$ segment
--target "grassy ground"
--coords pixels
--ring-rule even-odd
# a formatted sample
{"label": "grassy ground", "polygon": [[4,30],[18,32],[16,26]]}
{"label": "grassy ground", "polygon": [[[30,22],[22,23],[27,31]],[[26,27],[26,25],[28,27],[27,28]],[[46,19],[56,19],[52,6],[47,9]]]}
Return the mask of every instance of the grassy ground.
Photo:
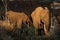
{"label": "grassy ground", "polygon": [[1,34],[0,39],[3,40],[54,40],[54,38],[52,37],[47,37],[43,35],[44,36],[35,36],[35,32],[33,27],[31,26],[29,30],[26,28],[26,25],[23,25],[21,30],[19,30],[17,29],[12,32],[9,32],[3,29],[0,29],[0,36]]}

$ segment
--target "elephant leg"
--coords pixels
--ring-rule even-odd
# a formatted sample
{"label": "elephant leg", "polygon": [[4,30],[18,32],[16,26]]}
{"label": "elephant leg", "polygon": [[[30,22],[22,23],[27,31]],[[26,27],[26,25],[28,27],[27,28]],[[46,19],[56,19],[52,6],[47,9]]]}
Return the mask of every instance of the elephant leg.
{"label": "elephant leg", "polygon": [[38,29],[35,29],[35,35],[38,36]]}
{"label": "elephant leg", "polygon": [[19,20],[17,23],[17,28],[20,29],[21,29],[22,25],[22,20]]}
{"label": "elephant leg", "polygon": [[39,25],[35,24],[35,35],[38,35],[38,26]]}

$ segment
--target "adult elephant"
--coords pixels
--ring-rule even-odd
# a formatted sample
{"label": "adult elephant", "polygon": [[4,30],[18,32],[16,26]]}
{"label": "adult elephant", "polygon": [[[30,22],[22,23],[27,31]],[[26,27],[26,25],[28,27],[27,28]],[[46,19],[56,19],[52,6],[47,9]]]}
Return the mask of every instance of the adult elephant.
{"label": "adult elephant", "polygon": [[7,11],[6,13],[6,17],[10,22],[11,23],[15,24],[14,23],[16,24],[18,29],[21,29],[22,25],[22,23],[27,24],[28,29],[29,27],[30,20],[29,17],[23,12],[16,12],[9,10],[11,11]]}
{"label": "adult elephant", "polygon": [[43,9],[42,7],[38,7],[32,12],[31,16],[33,21],[33,24],[35,28],[35,34],[37,35],[38,34],[37,30],[39,29],[37,28],[42,28],[41,24],[40,26],[41,22],[41,20],[44,24],[44,31],[46,35],[50,35],[48,33],[48,29],[47,31],[49,24],[49,11],[47,7],[46,7]]}

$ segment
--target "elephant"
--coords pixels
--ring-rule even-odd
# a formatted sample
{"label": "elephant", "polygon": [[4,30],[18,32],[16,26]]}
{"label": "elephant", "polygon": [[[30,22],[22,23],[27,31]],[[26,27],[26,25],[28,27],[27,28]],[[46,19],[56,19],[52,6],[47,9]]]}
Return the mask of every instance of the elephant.
{"label": "elephant", "polygon": [[[44,31],[47,36],[48,34],[48,30],[47,30],[49,26],[49,11],[47,7],[41,8],[43,7],[38,7],[32,12],[31,16],[33,21],[33,24],[35,28],[35,34],[37,35],[38,34],[37,30],[39,29],[37,28],[44,28]],[[39,24],[41,24],[41,20],[42,21],[44,25],[43,26],[45,27],[43,27]]]}
{"label": "elephant", "polygon": [[6,13],[6,17],[4,17],[10,21],[10,23],[16,24],[18,29],[21,29],[22,27],[22,23],[26,24],[29,29],[30,18],[29,20],[29,17],[23,12],[16,12],[9,10],[11,11],[7,11]]}

